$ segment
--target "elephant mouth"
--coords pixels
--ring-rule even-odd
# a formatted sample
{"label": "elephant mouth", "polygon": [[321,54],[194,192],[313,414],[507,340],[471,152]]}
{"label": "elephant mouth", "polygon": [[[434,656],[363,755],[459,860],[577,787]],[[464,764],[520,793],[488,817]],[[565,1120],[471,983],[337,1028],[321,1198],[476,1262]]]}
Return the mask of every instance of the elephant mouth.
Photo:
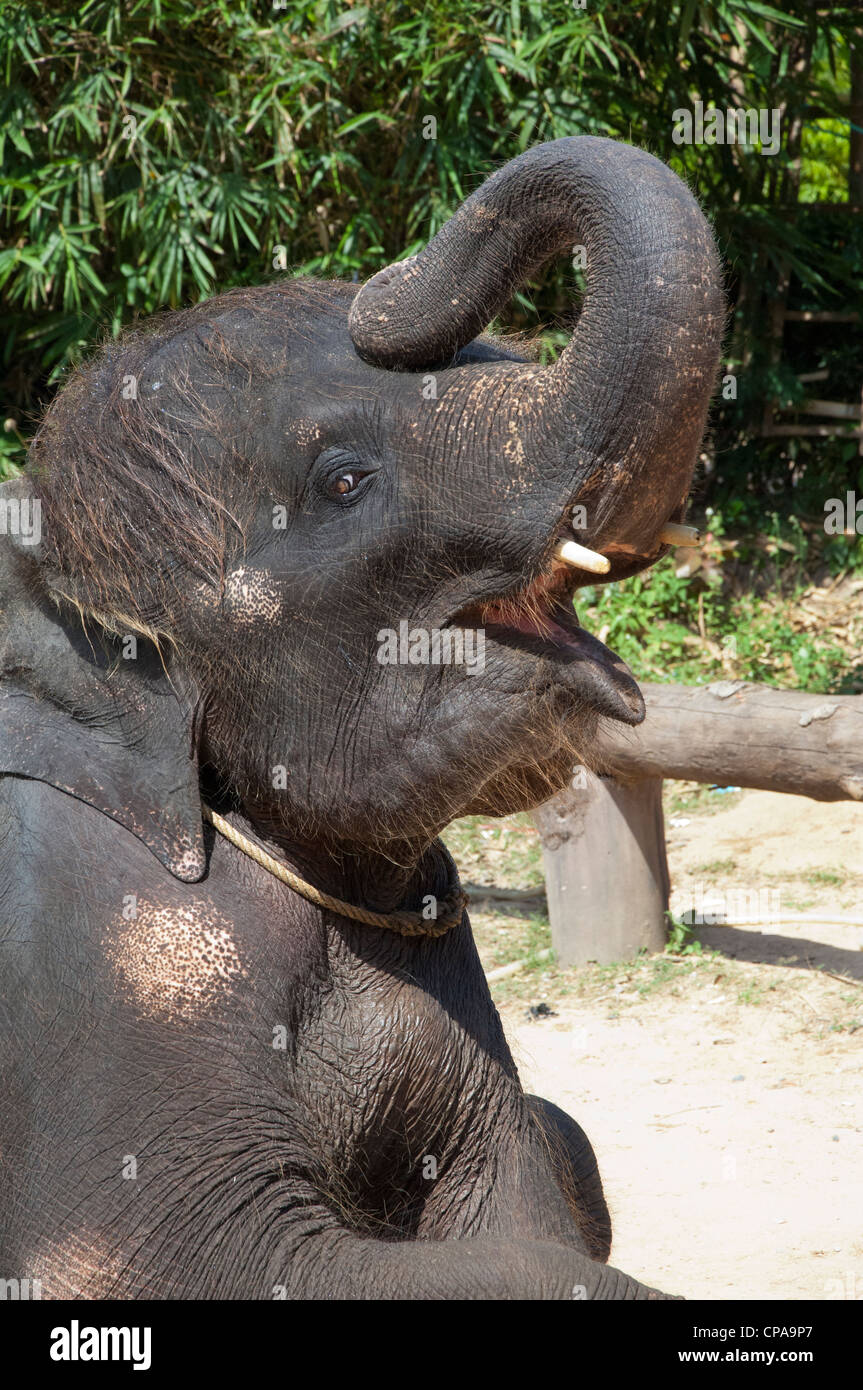
{"label": "elephant mouth", "polygon": [[644,719],[644,702],[634,676],[625,663],[607,646],[581,626],[573,602],[575,591],[589,582],[589,578],[557,559],[556,551],[547,567],[527,584],[502,596],[465,606],[452,618],[452,625],[480,630],[499,653],[508,651],[522,660],[530,655],[543,663],[542,684],[547,684],[545,677],[599,713],[634,726]]}

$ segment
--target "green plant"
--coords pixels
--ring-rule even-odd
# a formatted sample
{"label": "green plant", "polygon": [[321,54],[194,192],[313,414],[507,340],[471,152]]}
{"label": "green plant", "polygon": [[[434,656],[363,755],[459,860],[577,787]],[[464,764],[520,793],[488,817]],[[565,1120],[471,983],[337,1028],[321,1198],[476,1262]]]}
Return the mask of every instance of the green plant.
{"label": "green plant", "polygon": [[823,869],[809,871],[802,876],[807,883],[814,885],[843,886],[847,880],[848,874],[840,870]]}
{"label": "green plant", "polygon": [[669,925],[668,938],[666,946],[666,954],[670,956],[701,956],[703,952],[702,944],[696,939],[693,926],[687,924],[670,912],[666,912]]}
{"label": "green plant", "polygon": [[733,874],[737,866],[735,860],[729,858],[710,861],[697,866],[696,872],[711,876],[726,875]]}
{"label": "green plant", "polygon": [[[800,601],[806,571],[797,563],[781,566],[771,553],[769,532],[762,557],[756,564],[735,560],[738,570],[745,565],[745,576],[734,583],[725,579],[725,562],[720,558],[705,578],[677,574],[678,559],[670,557],[625,583],[582,588],[575,603],[584,625],[596,632],[631,666],[639,680],[690,683],[735,678],[818,692],[852,693],[863,689],[863,668],[859,656],[859,641],[852,635],[845,644],[824,629],[808,627],[801,621]],[[767,567],[771,572],[759,580],[759,570]]]}

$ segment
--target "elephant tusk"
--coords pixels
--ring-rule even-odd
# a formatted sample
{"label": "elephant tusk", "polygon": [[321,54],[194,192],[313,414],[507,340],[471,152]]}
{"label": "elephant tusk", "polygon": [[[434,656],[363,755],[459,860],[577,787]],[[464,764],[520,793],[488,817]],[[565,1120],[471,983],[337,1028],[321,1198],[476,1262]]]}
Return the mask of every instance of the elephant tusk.
{"label": "elephant tusk", "polygon": [[610,560],[599,553],[572,541],[561,542],[555,553],[557,558],[571,565],[593,573],[602,574],[607,573],[610,569]]}
{"label": "elephant tusk", "polygon": [[681,547],[695,547],[701,543],[701,534],[698,528],[674,523],[667,523],[660,532],[659,539],[662,544]]}

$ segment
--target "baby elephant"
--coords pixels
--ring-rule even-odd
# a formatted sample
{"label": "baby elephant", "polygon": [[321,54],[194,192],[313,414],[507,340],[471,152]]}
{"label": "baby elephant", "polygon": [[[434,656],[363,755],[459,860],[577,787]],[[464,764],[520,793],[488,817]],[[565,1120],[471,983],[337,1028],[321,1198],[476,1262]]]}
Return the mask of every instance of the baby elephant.
{"label": "baby elephant", "polygon": [[[502,815],[539,805],[588,760],[599,719],[641,720],[642,696],[624,663],[578,624],[571,597],[579,586],[629,577],[667,552],[668,523],[681,522],[718,361],[723,309],[712,233],[685,185],[648,153],[606,139],[572,138],[535,146],[489,178],[419,255],[384,269],[363,286],[284,279],[165,315],[104,349],[73,375],[44,416],[24,474],[0,490],[0,1150],[0,1273],[41,1282],[43,1298],[629,1299],[660,1296],[608,1265],[610,1227],[593,1152],[580,1127],[552,1105],[524,1094],[478,959],[454,865],[437,836],[458,815]],[[582,246],[589,285],[570,345],[545,368],[482,331],[543,261]]]}

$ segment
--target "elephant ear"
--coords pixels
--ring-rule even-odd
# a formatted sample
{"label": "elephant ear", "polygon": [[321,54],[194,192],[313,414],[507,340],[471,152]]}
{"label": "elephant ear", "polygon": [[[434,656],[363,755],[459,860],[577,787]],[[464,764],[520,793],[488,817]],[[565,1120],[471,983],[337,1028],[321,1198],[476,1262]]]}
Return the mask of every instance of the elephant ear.
{"label": "elephant ear", "polygon": [[[198,881],[207,869],[195,742],[192,736],[194,698],[169,680],[153,643],[139,636],[134,644],[112,635],[70,606],[58,607],[45,588],[38,560],[38,545],[23,537],[23,527],[9,528],[10,508],[26,496],[22,479],[0,486],[0,580],[0,772],[44,781],[84,802],[117,821],[142,841],[174,876],[188,882]],[[15,528],[18,535],[1,534]]]}

